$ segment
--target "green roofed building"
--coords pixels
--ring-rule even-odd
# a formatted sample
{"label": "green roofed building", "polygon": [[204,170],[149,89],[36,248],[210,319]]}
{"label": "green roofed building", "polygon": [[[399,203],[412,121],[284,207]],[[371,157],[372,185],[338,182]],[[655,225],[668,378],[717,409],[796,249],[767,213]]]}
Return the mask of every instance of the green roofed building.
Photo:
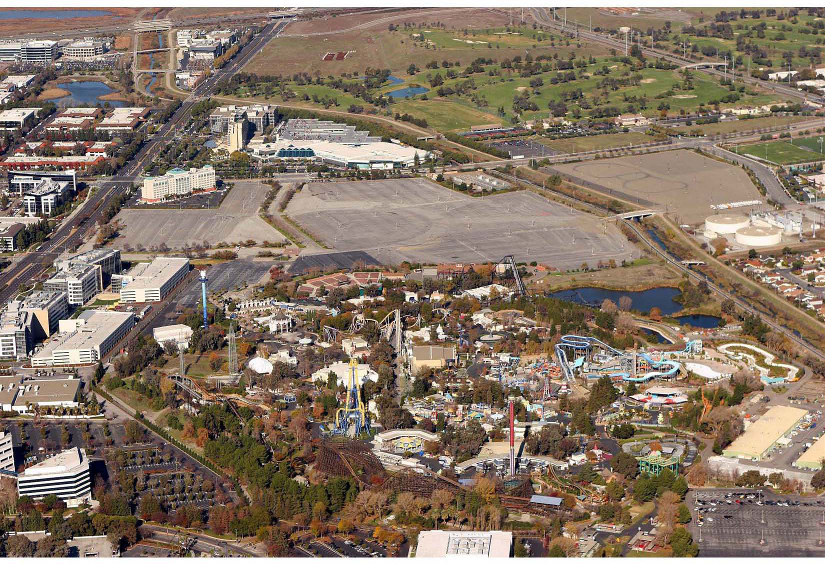
{"label": "green roofed building", "polygon": [[654,451],[647,455],[638,459],[640,473],[645,473],[650,475],[657,476],[665,469],[670,469],[674,474],[678,474],[679,468],[679,458],[674,456],[664,456],[660,453]]}

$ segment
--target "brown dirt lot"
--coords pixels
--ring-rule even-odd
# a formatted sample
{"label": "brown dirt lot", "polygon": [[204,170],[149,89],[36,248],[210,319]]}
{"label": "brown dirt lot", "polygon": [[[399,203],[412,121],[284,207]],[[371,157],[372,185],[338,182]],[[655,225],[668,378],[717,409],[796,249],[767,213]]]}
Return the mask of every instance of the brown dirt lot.
{"label": "brown dirt lot", "polygon": [[114,45],[114,50],[127,50],[131,49],[132,45],[132,40],[133,36],[130,34],[126,35],[120,35],[115,38]]}
{"label": "brown dirt lot", "polygon": [[[352,20],[353,16],[294,23],[287,28],[289,33],[273,40],[251,60],[244,70],[258,74],[290,75],[298,72],[319,73],[324,76],[358,71],[362,73],[368,68],[390,68],[396,76],[404,75],[410,63],[414,62],[421,67],[428,61],[445,59],[466,64],[478,57],[492,57],[498,60],[524,55],[525,47],[520,45],[491,50],[455,42],[455,46],[430,48],[410,40],[410,31],[388,31],[389,24],[403,25],[404,22],[434,24],[438,21],[448,29],[483,28],[506,25],[509,21],[504,15],[485,9],[453,9],[440,11],[432,10],[415,12],[416,16],[409,13],[383,17],[368,22]],[[344,60],[326,61],[321,60],[326,52],[353,51]],[[561,54],[566,50],[552,47],[548,44],[539,43],[533,53]],[[349,30],[338,33],[326,33],[337,28]]]}
{"label": "brown dirt lot", "polygon": [[459,8],[429,8],[427,9],[407,10],[397,13],[378,12],[370,13],[363,12],[344,16],[317,18],[309,20],[296,22],[290,25],[285,36],[315,33],[326,33],[350,29],[357,26],[364,28],[372,28],[379,25],[386,27],[390,23],[401,24],[405,22],[414,23],[427,23],[440,22],[446,25],[447,29],[479,28],[506,25],[510,20],[502,13],[482,8],[475,9]]}
{"label": "brown dirt lot", "polygon": [[38,96],[38,100],[53,100],[61,98],[67,96],[71,94],[70,92],[64,89],[60,88],[47,88]]}

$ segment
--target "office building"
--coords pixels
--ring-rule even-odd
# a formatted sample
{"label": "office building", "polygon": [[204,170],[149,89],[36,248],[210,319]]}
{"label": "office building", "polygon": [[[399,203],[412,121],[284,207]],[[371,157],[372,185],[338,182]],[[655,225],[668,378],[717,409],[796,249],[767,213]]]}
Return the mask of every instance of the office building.
{"label": "office building", "polygon": [[114,109],[112,114],[106,117],[94,127],[98,131],[114,133],[123,132],[130,132],[136,130],[141,122],[147,117],[150,109],[143,107],[123,107]]}
{"label": "office building", "polygon": [[63,47],[62,51],[65,58],[80,60],[90,60],[104,53],[106,49],[105,43],[101,41],[90,39],[83,39],[85,40],[75,41]]}
{"label": "office building", "polygon": [[0,130],[7,131],[20,131],[31,126],[35,123],[37,112],[42,108],[14,108],[0,111]]}
{"label": "office building", "polygon": [[12,301],[0,314],[0,358],[7,360],[20,360],[25,359],[31,347],[31,338],[32,314],[21,309],[18,302]]}
{"label": "office building", "polygon": [[0,431],[0,471],[11,472],[15,472],[16,467],[15,464],[13,450],[13,440],[10,432]]}
{"label": "office building", "polygon": [[22,45],[20,42],[4,41],[0,43],[0,61],[7,62],[14,62],[19,59]]}
{"label": "office building", "polygon": [[65,319],[69,316],[69,306],[67,294],[61,291],[51,291],[41,290],[33,293],[23,299],[20,305],[21,310],[31,313],[33,317],[31,330],[31,337],[35,342],[46,338],[58,331],[60,320]]}
{"label": "office building", "polygon": [[37,187],[43,179],[49,179],[60,182],[68,182],[72,191],[77,191],[76,170],[42,171],[34,171],[20,172],[11,170],[8,172],[9,190],[10,193],[21,195],[28,189]]}
{"label": "office building", "polygon": [[213,134],[219,135],[228,134],[229,124],[237,119],[243,117],[248,123],[250,128],[253,132],[262,133],[266,127],[275,124],[275,114],[276,106],[257,104],[256,105],[240,106],[232,105],[222,106],[215,109],[209,116],[210,129]]}
{"label": "office building", "polygon": [[480,558],[507,558],[511,556],[513,534],[509,531],[453,531],[432,530],[428,531],[421,531],[418,536],[418,543],[416,553],[416,558],[439,558],[461,556]]}
{"label": "office building", "polygon": [[119,249],[94,249],[57,262],[56,265],[58,271],[65,270],[73,266],[82,265],[89,265],[97,267],[99,278],[98,283],[101,290],[109,285],[112,274],[120,274],[122,271],[121,253]]}
{"label": "office building", "polygon": [[45,126],[46,131],[52,134],[76,132],[89,129],[91,128],[94,122],[94,118],[85,117],[63,116],[57,116]]}
{"label": "office building", "polygon": [[119,291],[122,303],[139,303],[159,301],[164,299],[168,294],[189,272],[189,260],[185,258],[157,257],[150,263],[139,263],[126,273],[112,276],[112,292]]}
{"label": "office building", "polygon": [[70,507],[76,507],[82,504],[91,502],[91,482],[89,460],[84,450],[74,447],[44,461],[25,469],[18,477],[18,496],[28,496],[34,500],[40,500],[49,495],[55,495]]}
{"label": "office building", "polygon": [[13,252],[18,250],[17,241],[17,235],[26,228],[22,223],[12,222],[0,222],[0,251],[5,252]]}
{"label": "office building", "polygon": [[23,208],[26,215],[30,217],[42,216],[43,217],[50,217],[60,205],[64,203],[71,191],[69,183],[65,181],[57,181],[47,178],[43,178],[35,187],[27,189],[23,194]]}
{"label": "office building", "polygon": [[241,150],[244,148],[248,131],[248,123],[244,116],[237,116],[229,123],[227,137],[228,148],[230,153]]}
{"label": "office building", "polygon": [[68,299],[68,303],[73,306],[81,306],[87,302],[102,289],[99,285],[100,276],[98,267],[94,265],[74,264],[58,272],[44,283],[43,290],[66,292]]}
{"label": "office building", "polygon": [[0,163],[0,167],[12,170],[24,170],[41,169],[45,167],[52,167],[63,169],[85,170],[93,166],[103,163],[106,159],[103,155],[97,154],[81,155],[43,156],[14,155],[6,158]]}
{"label": "office building", "polygon": [[102,310],[88,310],[81,313],[78,318],[60,320],[60,334],[45,344],[41,350],[33,355],[31,361],[33,367],[59,366],[91,364],[100,360],[115,347],[134,325],[135,319],[133,313]]}
{"label": "office building", "polygon": [[81,382],[79,378],[68,377],[59,379],[23,380],[18,387],[12,410],[24,415],[33,412],[35,408],[75,408],[79,406],[79,397]]}
{"label": "office building", "polygon": [[20,61],[25,63],[40,64],[52,64],[57,56],[57,42],[50,40],[37,40],[22,43],[20,51]]}
{"label": "office building", "polygon": [[216,186],[216,177],[214,169],[210,164],[199,169],[191,168],[187,171],[177,168],[171,170],[161,177],[145,177],[141,193],[141,201],[156,202],[172,197],[188,195],[194,192],[206,192],[214,190]]}

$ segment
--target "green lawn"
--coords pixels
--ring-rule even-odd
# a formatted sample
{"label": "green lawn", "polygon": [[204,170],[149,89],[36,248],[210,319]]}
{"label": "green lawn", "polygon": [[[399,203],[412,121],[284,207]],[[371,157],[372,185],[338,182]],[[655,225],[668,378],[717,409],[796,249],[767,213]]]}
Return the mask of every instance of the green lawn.
{"label": "green lawn", "polygon": [[797,140],[793,144],[784,140],[778,140],[776,141],[740,146],[736,148],[736,152],[751,155],[771,162],[779,165],[783,165],[814,161],[822,158],[817,149],[816,152],[796,146]]}
{"label": "green lawn", "polygon": [[408,113],[427,120],[429,127],[443,132],[452,131],[464,131],[475,125],[480,125],[494,123],[502,123],[502,118],[493,114],[469,106],[463,103],[440,99],[436,100],[426,100],[415,99],[399,101],[390,106],[394,113]]}

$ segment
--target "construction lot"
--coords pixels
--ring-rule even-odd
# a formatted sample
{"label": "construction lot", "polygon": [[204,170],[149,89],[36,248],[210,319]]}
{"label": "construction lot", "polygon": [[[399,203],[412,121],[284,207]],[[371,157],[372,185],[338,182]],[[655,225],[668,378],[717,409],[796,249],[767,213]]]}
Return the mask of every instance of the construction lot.
{"label": "construction lot", "polygon": [[165,245],[171,249],[180,249],[198,244],[236,243],[248,240],[278,242],[284,241],[284,236],[258,216],[259,209],[270,187],[255,180],[238,180],[218,209],[124,209],[115,217],[124,225],[116,242],[122,247],[128,245],[136,249],[143,248],[149,250]]}
{"label": "construction lot", "polygon": [[[686,502],[690,508],[693,518],[689,526],[695,542],[699,541],[701,528],[700,556],[719,557],[768,556],[802,557],[807,556],[825,556],[825,544],[819,545],[820,539],[825,538],[825,526],[821,525],[825,508],[825,500],[815,497],[806,497],[762,492],[761,507],[758,491],[741,488],[726,489],[703,489],[689,492]],[[702,527],[698,525],[698,513],[702,513]]]}
{"label": "construction lot", "polygon": [[449,262],[494,262],[512,253],[519,262],[537,261],[562,270],[579,268],[586,261],[591,267],[602,261],[637,258],[640,254],[612,224],[545,199],[527,190],[479,198],[452,191],[423,178],[354,182],[310,183],[291,200],[286,212],[307,230],[319,237],[330,247],[340,251],[364,250],[384,264],[396,264],[405,260],[426,263]]}
{"label": "construction lot", "polygon": [[[584,180],[583,185],[618,198],[623,198],[641,205],[677,214],[680,223],[695,224],[701,223],[708,216],[718,212],[711,209],[711,205],[764,199],[743,170],[687,150],[677,150],[645,155],[605,159],[589,162],[558,165],[552,168],[572,178],[574,182]],[[750,208],[740,208],[744,211]]]}

